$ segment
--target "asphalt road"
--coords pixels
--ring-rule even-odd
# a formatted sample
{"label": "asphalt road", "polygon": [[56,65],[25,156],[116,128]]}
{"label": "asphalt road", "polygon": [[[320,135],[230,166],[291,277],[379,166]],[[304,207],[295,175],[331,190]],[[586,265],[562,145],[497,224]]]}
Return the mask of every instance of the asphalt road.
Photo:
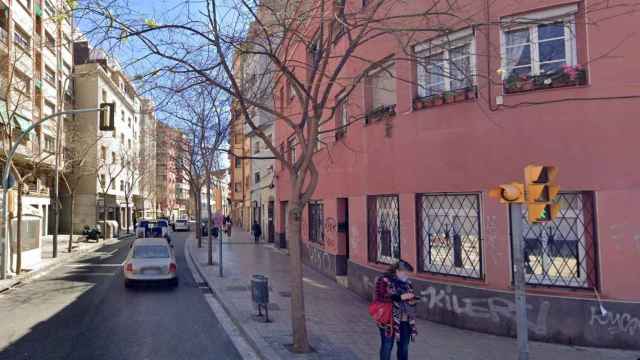
{"label": "asphalt road", "polygon": [[129,241],[107,246],[74,262],[58,268],[45,276],[19,287],[0,294],[0,359],[23,360],[47,360],[62,359],[66,360],[173,359],[241,359],[237,352],[203,297],[202,291],[195,284],[184,257],[183,244],[188,233],[173,233],[172,238],[175,246],[180,284],[177,289],[162,287],[142,287],[130,290],[124,289],[121,265],[128,250]]}

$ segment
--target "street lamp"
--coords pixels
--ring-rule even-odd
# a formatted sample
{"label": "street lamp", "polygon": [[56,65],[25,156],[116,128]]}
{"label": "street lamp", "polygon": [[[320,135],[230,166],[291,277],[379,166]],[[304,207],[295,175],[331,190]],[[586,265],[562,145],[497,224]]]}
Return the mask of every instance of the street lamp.
{"label": "street lamp", "polygon": [[92,108],[69,110],[56,113],[49,115],[34,123],[26,129],[22,131],[15,141],[6,157],[2,178],[3,195],[2,202],[2,225],[0,241],[0,279],[6,279],[9,251],[9,240],[8,242],[9,226],[7,208],[7,200],[9,187],[8,180],[12,160],[18,147],[25,137],[35,128],[46,121],[59,116],[91,112],[101,112],[100,123],[100,130],[107,131],[112,131],[114,125],[115,103],[102,103],[99,108]]}

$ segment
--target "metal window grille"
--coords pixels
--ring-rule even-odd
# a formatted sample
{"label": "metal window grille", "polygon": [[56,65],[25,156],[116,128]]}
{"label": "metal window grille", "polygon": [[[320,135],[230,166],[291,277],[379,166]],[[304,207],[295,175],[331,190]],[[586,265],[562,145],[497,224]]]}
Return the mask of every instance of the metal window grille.
{"label": "metal window grille", "polygon": [[419,194],[417,199],[418,219],[418,246],[420,253],[420,263],[422,271],[467,277],[480,278],[482,274],[480,218],[480,199],[478,194],[463,194],[442,193],[438,194]]}
{"label": "metal window grille", "polygon": [[370,261],[390,264],[400,259],[401,251],[400,245],[399,208],[399,199],[397,195],[383,195],[381,196],[370,196],[368,200],[368,233],[369,255]]}
{"label": "metal window grille", "polygon": [[323,204],[320,202],[312,202],[308,204],[309,218],[309,241],[320,244],[324,244],[324,219]]}
{"label": "metal window grille", "polygon": [[552,222],[531,225],[527,221],[527,207],[523,205],[522,224],[526,276],[527,284],[567,287],[593,288],[597,286],[596,246],[595,215],[593,194],[589,192],[560,193],[557,198],[560,205],[560,213],[556,220]]}

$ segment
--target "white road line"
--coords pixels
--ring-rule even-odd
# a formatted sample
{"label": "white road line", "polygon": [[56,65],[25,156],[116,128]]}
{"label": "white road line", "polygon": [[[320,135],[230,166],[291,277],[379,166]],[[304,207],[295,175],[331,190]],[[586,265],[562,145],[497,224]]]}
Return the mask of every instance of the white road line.
{"label": "white road line", "polygon": [[79,268],[92,267],[119,267],[123,266],[124,262],[123,263],[115,264],[98,264],[82,263],[66,264],[65,267]]}

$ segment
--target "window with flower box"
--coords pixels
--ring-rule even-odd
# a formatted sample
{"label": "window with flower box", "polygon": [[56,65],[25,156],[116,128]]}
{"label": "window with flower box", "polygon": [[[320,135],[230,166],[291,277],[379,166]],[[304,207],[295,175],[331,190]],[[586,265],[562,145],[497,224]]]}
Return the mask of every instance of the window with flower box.
{"label": "window with flower box", "polygon": [[396,90],[394,64],[392,61],[381,65],[376,69],[369,73],[366,80],[366,96],[369,103],[367,115],[364,121],[367,123],[371,121],[383,118],[387,116],[395,116],[396,94]]}
{"label": "window with flower box", "polygon": [[525,15],[521,17],[502,19],[504,24],[501,35],[502,51],[502,74],[504,81],[504,93],[513,93],[545,88],[572,86],[586,84],[586,71],[578,62],[577,56],[575,16],[577,9],[577,5],[573,5]]}
{"label": "window with flower box", "polygon": [[475,82],[475,49],[474,34],[471,29],[465,29],[417,46],[414,48],[416,59],[416,70],[418,87],[417,92],[417,97],[413,107],[418,109],[432,105],[438,105],[444,103],[464,101],[475,96],[474,86]]}

